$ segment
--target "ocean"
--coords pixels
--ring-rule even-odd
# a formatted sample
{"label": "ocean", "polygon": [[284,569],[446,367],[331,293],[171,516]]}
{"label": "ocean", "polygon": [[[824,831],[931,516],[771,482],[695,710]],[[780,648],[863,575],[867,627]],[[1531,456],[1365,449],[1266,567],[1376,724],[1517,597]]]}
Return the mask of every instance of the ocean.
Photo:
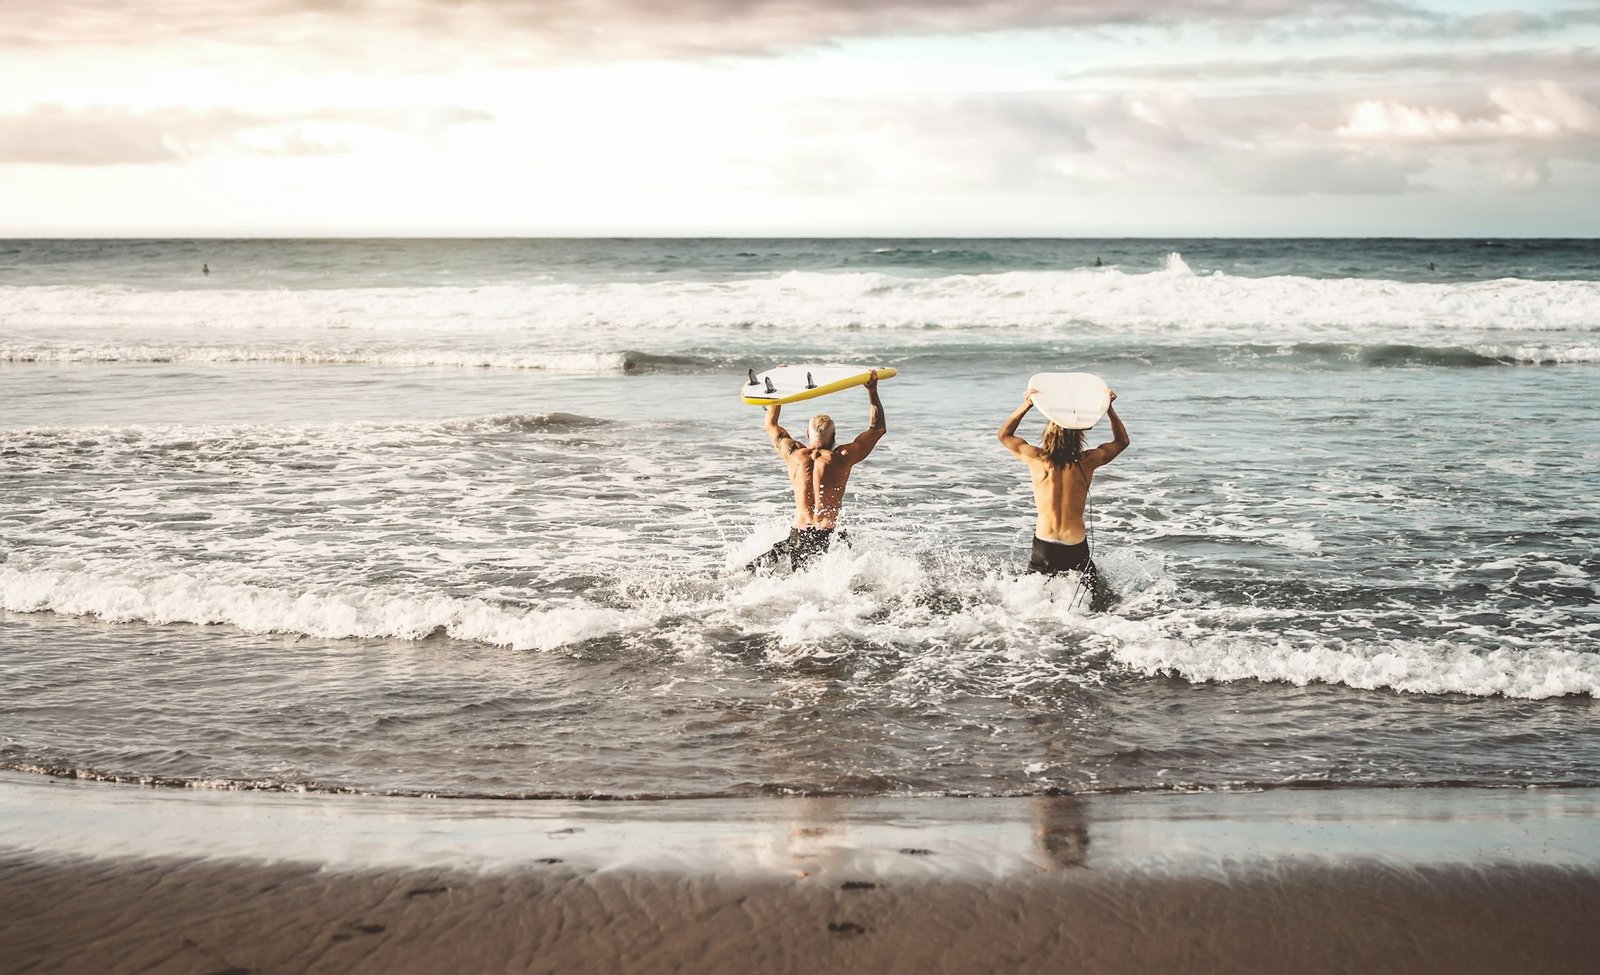
{"label": "ocean", "polygon": [[[1284,788],[1600,786],[1600,269],[1600,242],[1587,240],[406,240],[0,240],[0,769],[166,786],[451,797],[995,796]],[[738,392],[747,368],[807,360],[895,365],[881,389],[890,432],[853,477],[844,519],[853,541],[800,573],[749,574],[741,566],[785,533],[792,506],[783,468]],[[1091,530],[1097,561],[1122,599],[1091,613],[1074,579],[1026,575],[1033,509],[1025,471],[994,437],[1035,371],[1094,371],[1115,388],[1133,446],[1095,477]],[[866,396],[856,389],[784,410],[791,430],[825,409],[848,438],[867,425]]]}

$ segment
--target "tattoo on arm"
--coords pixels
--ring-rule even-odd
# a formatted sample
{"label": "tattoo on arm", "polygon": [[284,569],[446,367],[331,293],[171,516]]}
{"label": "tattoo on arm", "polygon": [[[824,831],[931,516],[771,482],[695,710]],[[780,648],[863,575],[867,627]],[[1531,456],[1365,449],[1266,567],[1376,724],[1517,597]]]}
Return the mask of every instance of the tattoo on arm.
{"label": "tattoo on arm", "polygon": [[869,398],[870,406],[869,413],[871,428],[882,430],[886,428],[886,419],[885,412],[877,391],[875,387],[869,388]]}

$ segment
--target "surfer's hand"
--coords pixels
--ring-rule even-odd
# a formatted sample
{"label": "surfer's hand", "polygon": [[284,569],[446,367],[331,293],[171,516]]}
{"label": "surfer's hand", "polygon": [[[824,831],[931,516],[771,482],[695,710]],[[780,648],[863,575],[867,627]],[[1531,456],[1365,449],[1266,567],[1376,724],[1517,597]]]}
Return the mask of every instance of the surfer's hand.
{"label": "surfer's hand", "polygon": [[1033,406],[1033,397],[1040,391],[1036,388],[1030,387],[1024,395],[1023,406],[1030,408]]}
{"label": "surfer's hand", "polygon": [[869,370],[869,378],[864,385],[869,395],[876,391],[878,380],[878,374],[876,369]]}
{"label": "surfer's hand", "polygon": [[1117,393],[1113,390],[1107,387],[1107,391],[1109,398],[1110,403],[1114,403],[1117,398]]}

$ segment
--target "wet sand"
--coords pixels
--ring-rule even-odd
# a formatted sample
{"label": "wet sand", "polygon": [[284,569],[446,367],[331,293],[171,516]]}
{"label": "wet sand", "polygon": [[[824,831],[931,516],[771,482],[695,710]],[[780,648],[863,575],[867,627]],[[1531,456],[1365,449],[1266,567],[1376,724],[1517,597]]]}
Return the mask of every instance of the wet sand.
{"label": "wet sand", "polygon": [[871,971],[1368,971],[1533,972],[1590,971],[1600,952],[1600,798],[1584,791],[1378,790],[1206,795],[870,800],[798,799],[649,802],[475,802],[197,792],[0,775],[0,969],[8,972]]}

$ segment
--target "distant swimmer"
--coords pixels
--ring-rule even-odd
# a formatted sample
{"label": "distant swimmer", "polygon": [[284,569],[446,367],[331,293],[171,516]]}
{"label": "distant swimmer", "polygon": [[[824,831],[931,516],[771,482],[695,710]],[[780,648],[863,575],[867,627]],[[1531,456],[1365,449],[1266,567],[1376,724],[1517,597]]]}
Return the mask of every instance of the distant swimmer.
{"label": "distant swimmer", "polygon": [[870,400],[869,427],[848,444],[835,448],[835,422],[824,413],[811,418],[808,428],[808,443],[802,446],[779,423],[780,405],[766,407],[765,429],[777,453],[785,462],[795,498],[795,514],[788,537],[749,564],[750,569],[771,568],[785,561],[796,570],[827,551],[835,538],[848,541],[842,530],[835,534],[849,476],[854,466],[866,458],[886,432],[886,418],[877,390],[878,379],[876,369],[864,386]]}
{"label": "distant swimmer", "polygon": [[203,263],[202,268],[202,274],[208,276],[210,272],[209,269],[208,263]]}
{"label": "distant swimmer", "polygon": [[1094,267],[1103,267],[1104,264],[1101,258],[1098,255],[1095,260]]}
{"label": "distant swimmer", "polygon": [[1435,263],[1431,260],[1428,264],[1428,269],[1431,271],[1435,271],[1436,269]]}
{"label": "distant swimmer", "polygon": [[1051,422],[1046,424],[1041,447],[1033,447],[1015,433],[1022,419],[1033,407],[1032,398],[1037,390],[1029,389],[1021,406],[1004,422],[997,435],[1002,444],[1029,467],[1037,512],[1035,535],[1028,570],[1048,574],[1078,570],[1089,583],[1093,611],[1104,610],[1116,599],[1092,561],[1084,515],[1094,471],[1115,459],[1130,443],[1128,432],[1113,406],[1118,394],[1108,390],[1112,404],[1107,411],[1114,439],[1088,451],[1083,449],[1084,431],[1066,429]]}

